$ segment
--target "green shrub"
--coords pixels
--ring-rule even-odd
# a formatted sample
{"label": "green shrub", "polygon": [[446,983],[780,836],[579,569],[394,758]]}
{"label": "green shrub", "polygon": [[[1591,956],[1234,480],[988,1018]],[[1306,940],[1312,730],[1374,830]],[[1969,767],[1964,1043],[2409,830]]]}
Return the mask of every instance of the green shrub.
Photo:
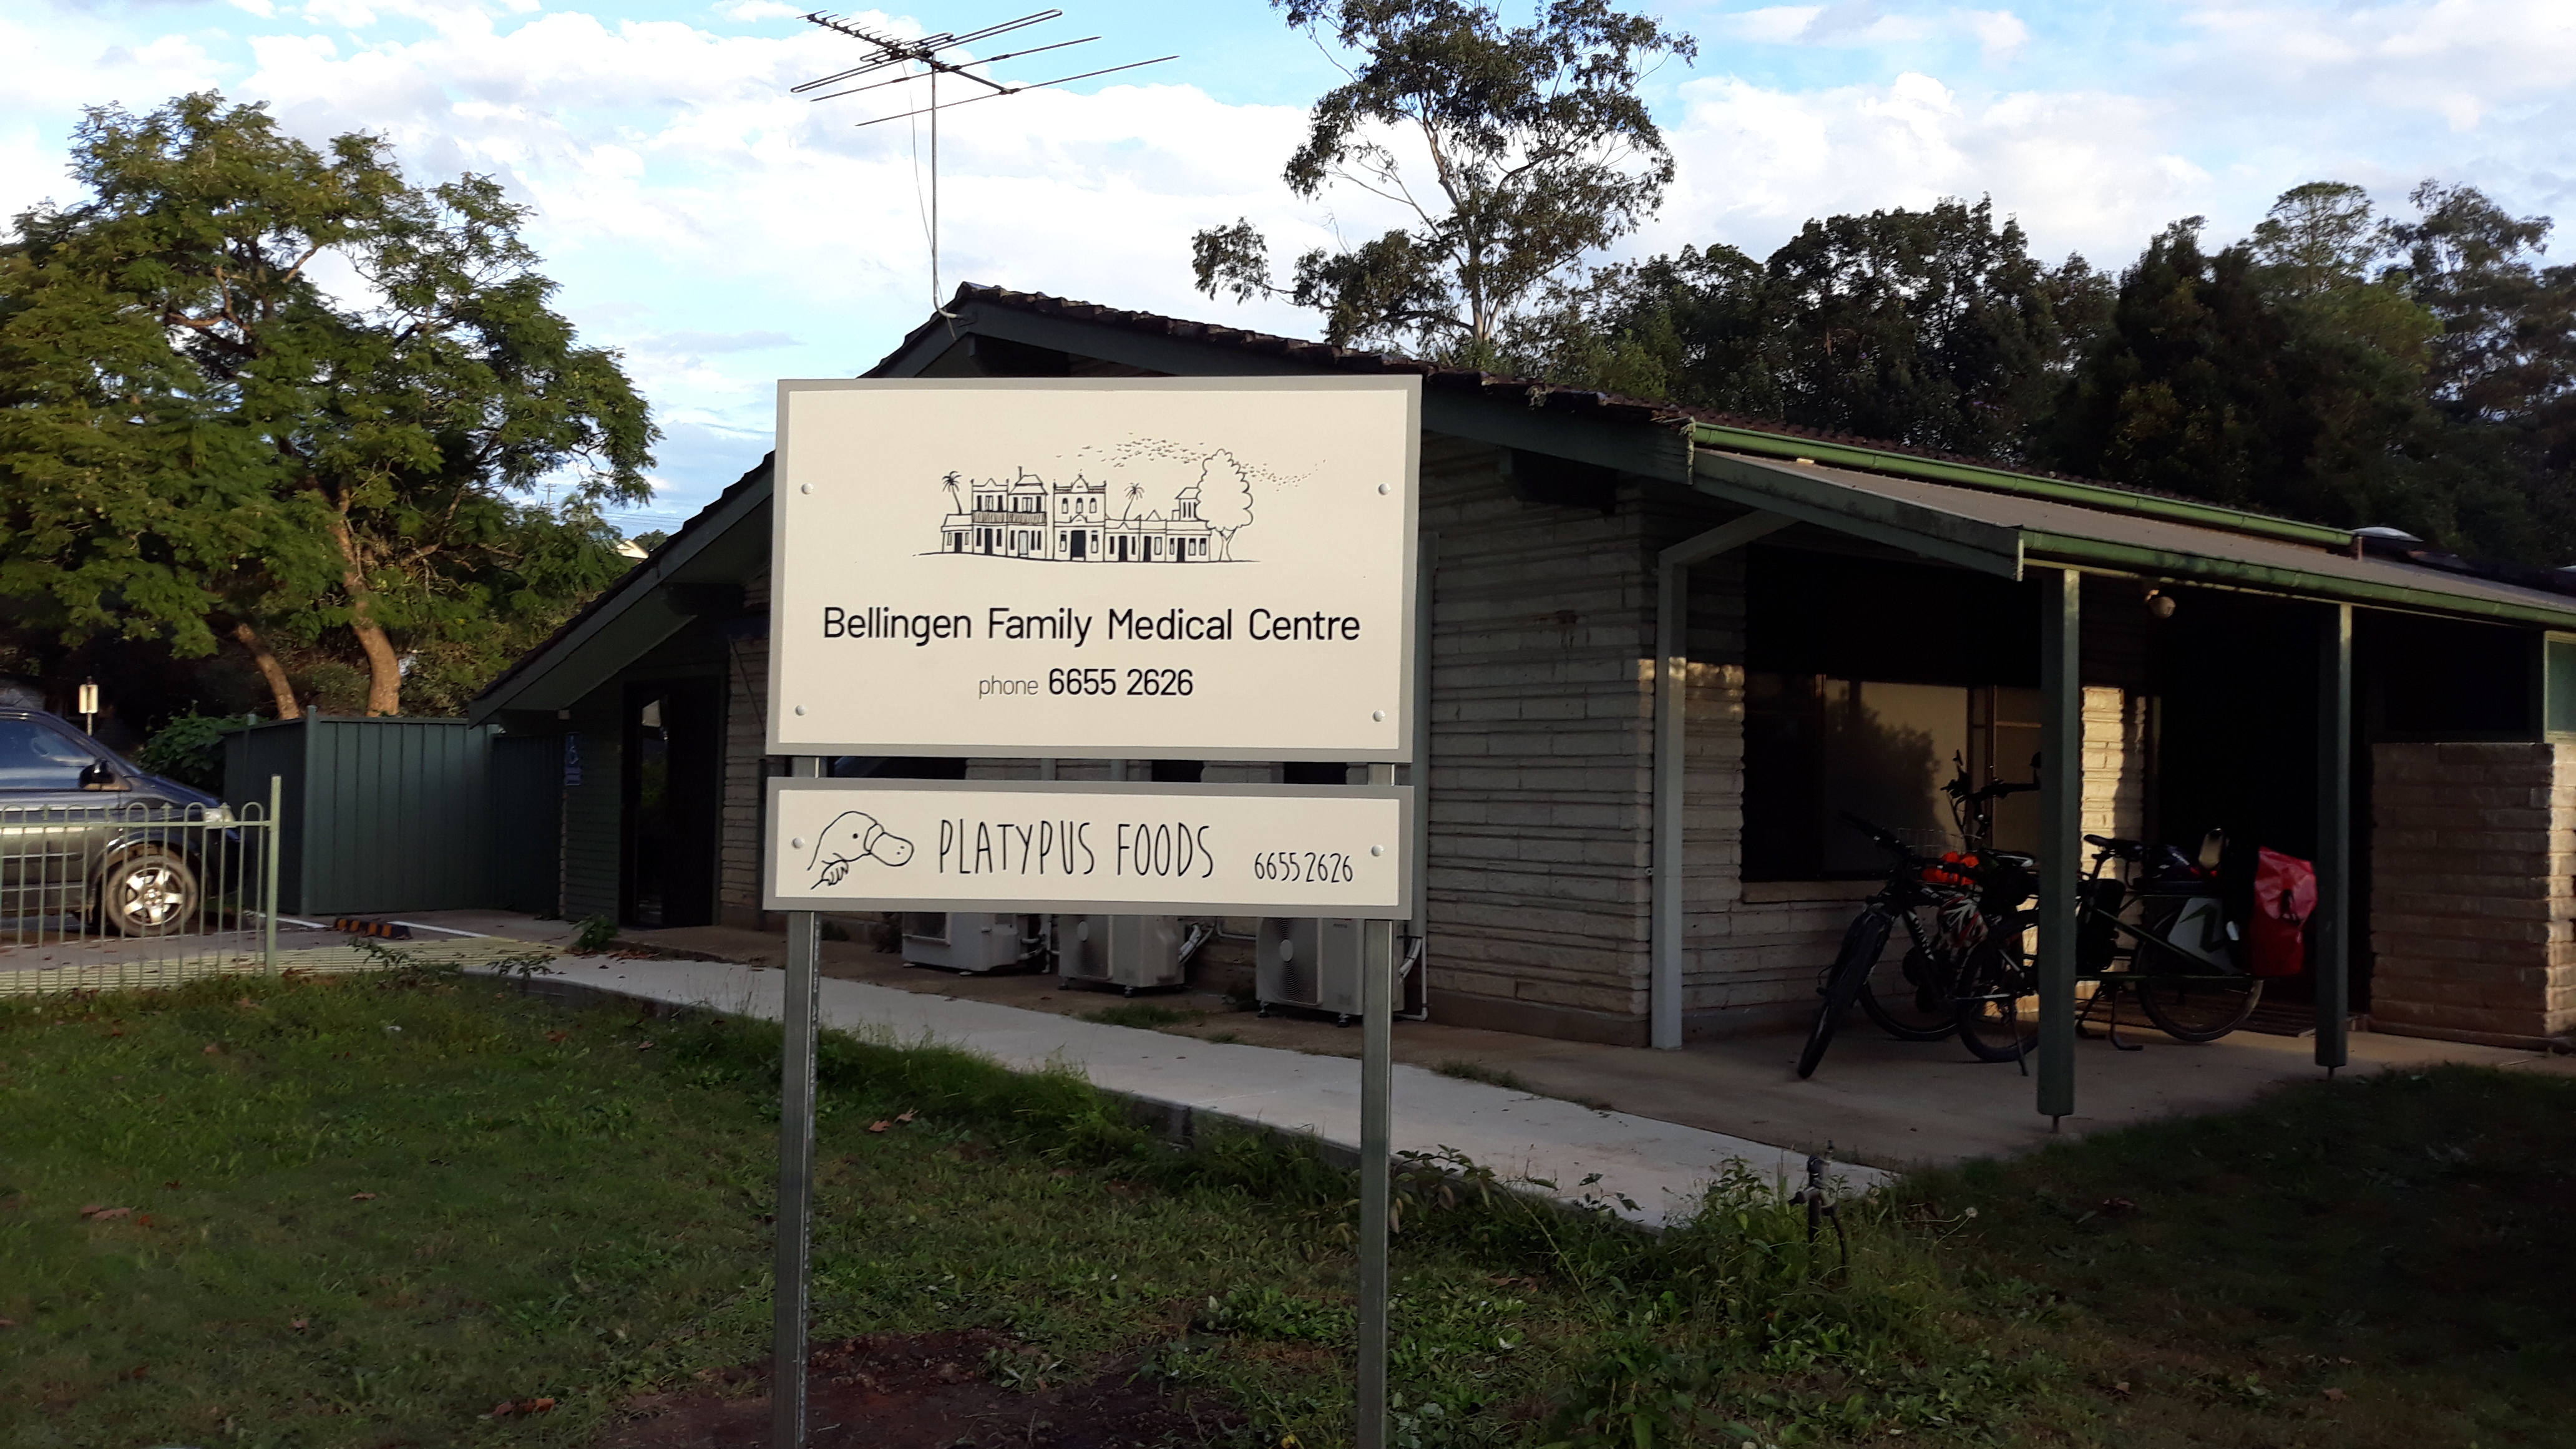
{"label": "green shrub", "polygon": [[215,794],[223,789],[223,741],[225,736],[248,726],[243,718],[231,716],[206,716],[192,712],[172,717],[151,734],[136,755],[136,763],[154,774]]}

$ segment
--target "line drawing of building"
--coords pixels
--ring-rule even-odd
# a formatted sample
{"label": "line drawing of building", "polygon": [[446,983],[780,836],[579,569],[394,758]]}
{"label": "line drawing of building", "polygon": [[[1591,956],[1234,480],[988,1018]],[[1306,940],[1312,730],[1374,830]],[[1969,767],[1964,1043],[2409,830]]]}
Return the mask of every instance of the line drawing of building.
{"label": "line drawing of building", "polygon": [[1048,480],[1023,469],[1010,479],[990,478],[970,484],[953,470],[942,479],[954,506],[942,521],[939,552],[1058,561],[1168,563],[1206,562],[1222,554],[1213,547],[1217,531],[1199,513],[1201,493],[1197,483],[1182,488],[1172,497],[1168,514],[1158,509],[1134,513],[1138,490],[1131,488],[1127,511],[1110,513],[1109,484],[1077,473],[1069,480]]}

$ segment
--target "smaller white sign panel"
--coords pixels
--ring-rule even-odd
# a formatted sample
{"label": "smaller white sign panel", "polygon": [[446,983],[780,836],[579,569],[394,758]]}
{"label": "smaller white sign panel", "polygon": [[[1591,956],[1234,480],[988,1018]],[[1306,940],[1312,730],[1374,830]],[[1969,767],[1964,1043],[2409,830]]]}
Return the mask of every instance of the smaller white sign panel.
{"label": "smaller white sign panel", "polygon": [[766,909],[1081,912],[1403,918],[1412,911],[1405,857],[1413,799],[1410,787],[1257,786],[772,778]]}

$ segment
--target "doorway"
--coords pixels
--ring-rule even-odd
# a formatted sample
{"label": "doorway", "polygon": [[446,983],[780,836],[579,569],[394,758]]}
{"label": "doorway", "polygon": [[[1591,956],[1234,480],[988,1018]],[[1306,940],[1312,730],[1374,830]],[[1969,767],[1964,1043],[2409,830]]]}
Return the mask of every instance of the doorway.
{"label": "doorway", "polygon": [[720,820],[721,778],[720,708],[715,683],[689,681],[629,685],[625,700],[622,797],[621,924],[648,929],[713,923]]}

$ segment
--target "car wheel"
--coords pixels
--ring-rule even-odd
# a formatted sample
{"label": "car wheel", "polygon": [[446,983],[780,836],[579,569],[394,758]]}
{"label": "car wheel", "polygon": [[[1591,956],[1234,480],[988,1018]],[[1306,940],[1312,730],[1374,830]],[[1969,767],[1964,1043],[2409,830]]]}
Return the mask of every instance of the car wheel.
{"label": "car wheel", "polygon": [[184,859],[161,850],[140,850],[115,859],[101,878],[101,922],[106,929],[125,936],[153,937],[177,934],[195,926],[200,891],[195,873]]}

